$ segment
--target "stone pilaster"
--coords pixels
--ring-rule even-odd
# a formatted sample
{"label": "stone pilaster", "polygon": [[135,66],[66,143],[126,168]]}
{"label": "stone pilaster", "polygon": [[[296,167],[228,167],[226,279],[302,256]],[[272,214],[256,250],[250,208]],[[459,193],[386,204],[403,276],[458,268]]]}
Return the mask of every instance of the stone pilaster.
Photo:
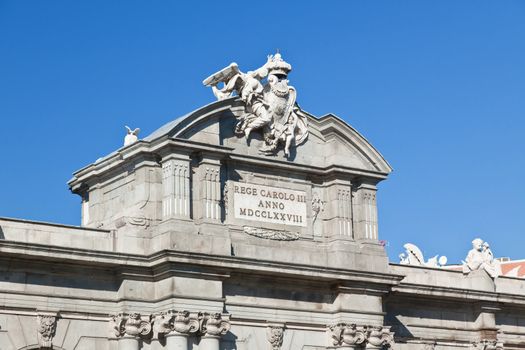
{"label": "stone pilaster", "polygon": [[167,158],[162,160],[162,187],[163,191],[162,200],[163,219],[177,218],[190,219],[191,190],[190,185],[190,160],[188,155],[178,154],[170,154]]}
{"label": "stone pilaster", "polygon": [[353,222],[352,191],[350,182],[347,181],[336,180],[327,185],[326,189],[328,196],[326,215],[327,224],[329,225],[328,230],[333,235],[339,237],[353,238]]}
{"label": "stone pilaster", "polygon": [[204,222],[219,223],[222,221],[222,206],[221,165],[220,160],[210,156],[204,155],[197,169],[197,175],[198,183],[194,183],[194,191],[197,195],[195,206],[196,208],[196,218],[197,218]]}
{"label": "stone pilaster", "polygon": [[365,184],[361,184],[354,188],[353,204],[354,214],[354,223],[355,231],[354,235],[355,239],[376,240],[378,239],[378,223],[377,214],[376,191],[376,187],[373,185]]}

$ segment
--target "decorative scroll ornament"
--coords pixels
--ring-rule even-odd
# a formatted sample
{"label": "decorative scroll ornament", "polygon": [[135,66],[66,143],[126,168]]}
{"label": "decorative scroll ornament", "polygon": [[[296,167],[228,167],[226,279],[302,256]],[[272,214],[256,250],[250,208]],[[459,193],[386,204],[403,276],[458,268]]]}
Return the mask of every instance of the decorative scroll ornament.
{"label": "decorative scroll ornament", "polygon": [[38,314],[37,319],[38,329],[37,327],[39,344],[41,349],[52,349],[53,345],[52,344],[53,337],[55,336],[57,321],[57,315],[50,315]]}
{"label": "decorative scroll ornament", "polygon": [[110,315],[109,326],[110,329],[109,333],[109,337],[112,338],[116,338],[120,337],[124,333],[124,329],[125,319],[123,318],[123,314],[120,314],[116,315]]}
{"label": "decorative scroll ornament", "polygon": [[271,350],[280,350],[283,342],[284,332],[284,327],[282,326],[271,325],[267,327],[267,340],[269,341]]}
{"label": "decorative scroll ornament", "polygon": [[[291,70],[291,65],[283,60],[279,53],[274,55],[269,55],[266,63],[258,69],[244,73],[240,71],[236,63],[232,63],[227,67],[207,78],[202,82],[206,86],[211,86],[214,94],[219,101],[232,96],[235,91],[245,105],[245,112],[240,118],[235,128],[236,133],[248,139],[252,131],[261,130],[265,145],[259,149],[262,154],[272,154],[276,152],[279,144],[283,144],[285,156],[290,157],[290,147],[302,144],[308,136],[307,117],[296,105],[296,91],[293,87],[288,85],[287,75]],[[221,88],[216,87],[221,82],[225,85]]]}
{"label": "decorative scroll ornament", "polygon": [[389,331],[389,327],[377,326],[368,326],[366,330],[366,336],[367,348],[376,349],[386,348],[390,348],[394,342],[393,333]]}
{"label": "decorative scroll ornament", "polygon": [[463,262],[463,273],[468,274],[473,271],[480,270],[484,270],[494,279],[502,274],[501,267],[498,261],[496,261],[488,243],[479,238],[477,238],[472,241],[472,248],[469,252],[466,258]]}
{"label": "decorative scroll ornament", "polygon": [[202,314],[198,313],[191,313],[187,311],[180,311],[175,314],[174,315],[173,330],[179,333],[193,333],[199,331],[200,323],[202,318]]}
{"label": "decorative scroll ornament", "polygon": [[166,336],[170,333],[174,332],[182,334],[187,334],[196,332],[199,330],[202,317],[202,313],[191,313],[188,311],[179,311],[172,310],[151,315],[150,319],[153,325],[153,331],[157,338]]}
{"label": "decorative scroll ornament", "polygon": [[144,337],[150,334],[152,328],[151,323],[142,319],[140,313],[133,313],[129,314],[121,313],[122,314],[114,315],[110,316],[110,322],[109,320],[110,330],[110,337],[114,337],[116,338],[125,336],[138,337]]}
{"label": "decorative scroll ornament", "polygon": [[171,332],[173,327],[171,322],[172,318],[171,314],[164,312],[159,313],[150,316],[150,321],[152,324],[152,326],[154,337],[160,338]]}
{"label": "decorative scroll ornament", "polygon": [[436,341],[431,341],[433,342],[426,343],[424,346],[423,350],[435,350],[437,343]]}
{"label": "decorative scroll ornament", "polygon": [[204,314],[201,327],[201,334],[208,336],[220,336],[226,334],[230,328],[229,315],[225,315],[220,313],[212,313],[210,314]]}
{"label": "decorative scroll ornament", "polygon": [[333,341],[333,345],[338,346],[349,346],[349,347],[361,345],[365,342],[366,336],[365,329],[360,326],[359,330],[355,324],[340,323],[335,325],[329,326],[329,327]]}
{"label": "decorative scroll ornament", "polygon": [[129,336],[144,336],[148,335],[151,331],[151,326],[150,322],[145,321],[141,319],[141,315],[138,313],[131,313],[128,317],[124,326],[125,334]]}
{"label": "decorative scroll ornament", "polygon": [[299,233],[295,232],[291,232],[283,230],[276,230],[261,228],[256,227],[244,226],[244,231],[245,233],[256,237],[273,240],[286,241],[299,240]]}

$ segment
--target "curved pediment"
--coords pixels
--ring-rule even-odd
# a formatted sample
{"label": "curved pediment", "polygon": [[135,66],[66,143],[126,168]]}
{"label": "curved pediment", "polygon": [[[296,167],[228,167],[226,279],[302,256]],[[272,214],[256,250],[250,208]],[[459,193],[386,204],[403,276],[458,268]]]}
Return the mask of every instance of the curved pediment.
{"label": "curved pediment", "polygon": [[263,154],[260,150],[265,144],[261,133],[257,131],[252,132],[248,139],[234,132],[236,124],[245,111],[243,101],[235,97],[212,103],[165,124],[143,140],[150,142],[168,138],[183,139],[206,144],[231,148],[233,153],[300,164],[322,168],[334,166],[380,173],[385,175],[391,172],[392,168],[379,152],[360,134],[352,127],[335,115],[329,114],[318,118],[302,110],[296,110],[307,119],[308,136],[304,142],[291,149],[290,156],[286,157],[283,146],[279,147],[274,154]]}

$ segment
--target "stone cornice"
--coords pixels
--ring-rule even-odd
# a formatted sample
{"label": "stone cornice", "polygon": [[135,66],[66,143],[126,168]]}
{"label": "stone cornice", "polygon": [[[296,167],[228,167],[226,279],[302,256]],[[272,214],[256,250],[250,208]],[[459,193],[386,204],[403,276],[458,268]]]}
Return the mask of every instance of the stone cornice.
{"label": "stone cornice", "polygon": [[466,301],[474,303],[484,302],[510,304],[525,306],[525,295],[521,295],[505,293],[477,290],[463,288],[445,287],[433,285],[411,284],[402,283],[392,288],[392,294],[395,295],[407,296],[411,298],[417,295],[417,299],[434,299],[443,301],[444,300],[457,300]]}
{"label": "stone cornice", "polygon": [[207,266],[205,273],[212,274],[218,278],[226,278],[230,272],[235,272],[274,276],[280,276],[295,279],[304,279],[312,281],[325,281],[339,284],[343,281],[366,282],[378,285],[394,286],[404,277],[400,275],[345,269],[341,269],[254,259],[241,257],[223,256],[167,250],[158,252],[149,256],[66,248],[46,245],[6,241],[0,241],[0,258],[32,260],[45,261],[56,263],[111,268],[126,275],[126,277],[133,279],[137,278],[155,280],[154,270],[164,274],[171,269],[174,274],[185,273],[193,273],[187,266]]}
{"label": "stone cornice", "polygon": [[258,165],[264,167],[276,167],[290,171],[302,172],[310,175],[323,176],[327,176],[335,174],[339,174],[375,178],[378,182],[387,178],[388,172],[368,170],[335,165],[331,165],[324,167],[318,167],[308,164],[294,163],[273,159],[271,160],[235,152],[233,148],[208,144],[182,139],[165,137],[152,141],[138,141],[132,145],[118,150],[99,161],[91,164],[75,172],[72,179],[68,183],[73,192],[80,187],[82,183],[96,179],[121,168],[122,164],[133,158],[145,157],[151,158],[156,155],[160,156],[170,152],[203,152],[212,154],[219,159],[228,159],[253,165]]}

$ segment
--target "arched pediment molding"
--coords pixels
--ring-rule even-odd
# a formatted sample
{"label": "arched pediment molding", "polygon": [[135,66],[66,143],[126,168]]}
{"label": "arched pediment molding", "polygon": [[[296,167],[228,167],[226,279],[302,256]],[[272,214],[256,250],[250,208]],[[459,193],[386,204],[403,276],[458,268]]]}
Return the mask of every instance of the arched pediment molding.
{"label": "arched pediment molding", "polygon": [[[331,142],[336,139],[345,145],[349,155],[359,157],[358,167],[385,175],[391,172],[392,168],[382,155],[377,151],[365,137],[342,119],[333,114],[327,114],[319,118],[301,109],[301,113],[307,117],[308,123],[309,139],[314,140],[315,146],[311,144],[306,153],[326,154],[332,152],[322,148],[322,144]],[[237,96],[227,99],[214,102],[187,114],[166,124],[145,138],[144,141],[151,142],[161,139],[171,138],[192,139],[193,135],[207,131],[214,123],[221,124],[227,124],[230,129],[235,123],[235,118],[240,116],[244,110],[243,102]],[[218,136],[212,143],[223,145],[221,125],[216,130]],[[317,166],[330,166],[330,164],[320,164],[319,157],[311,161]],[[340,155],[339,160],[344,159],[344,155]],[[240,154],[247,151],[239,149]],[[336,164],[344,166],[346,164]]]}

